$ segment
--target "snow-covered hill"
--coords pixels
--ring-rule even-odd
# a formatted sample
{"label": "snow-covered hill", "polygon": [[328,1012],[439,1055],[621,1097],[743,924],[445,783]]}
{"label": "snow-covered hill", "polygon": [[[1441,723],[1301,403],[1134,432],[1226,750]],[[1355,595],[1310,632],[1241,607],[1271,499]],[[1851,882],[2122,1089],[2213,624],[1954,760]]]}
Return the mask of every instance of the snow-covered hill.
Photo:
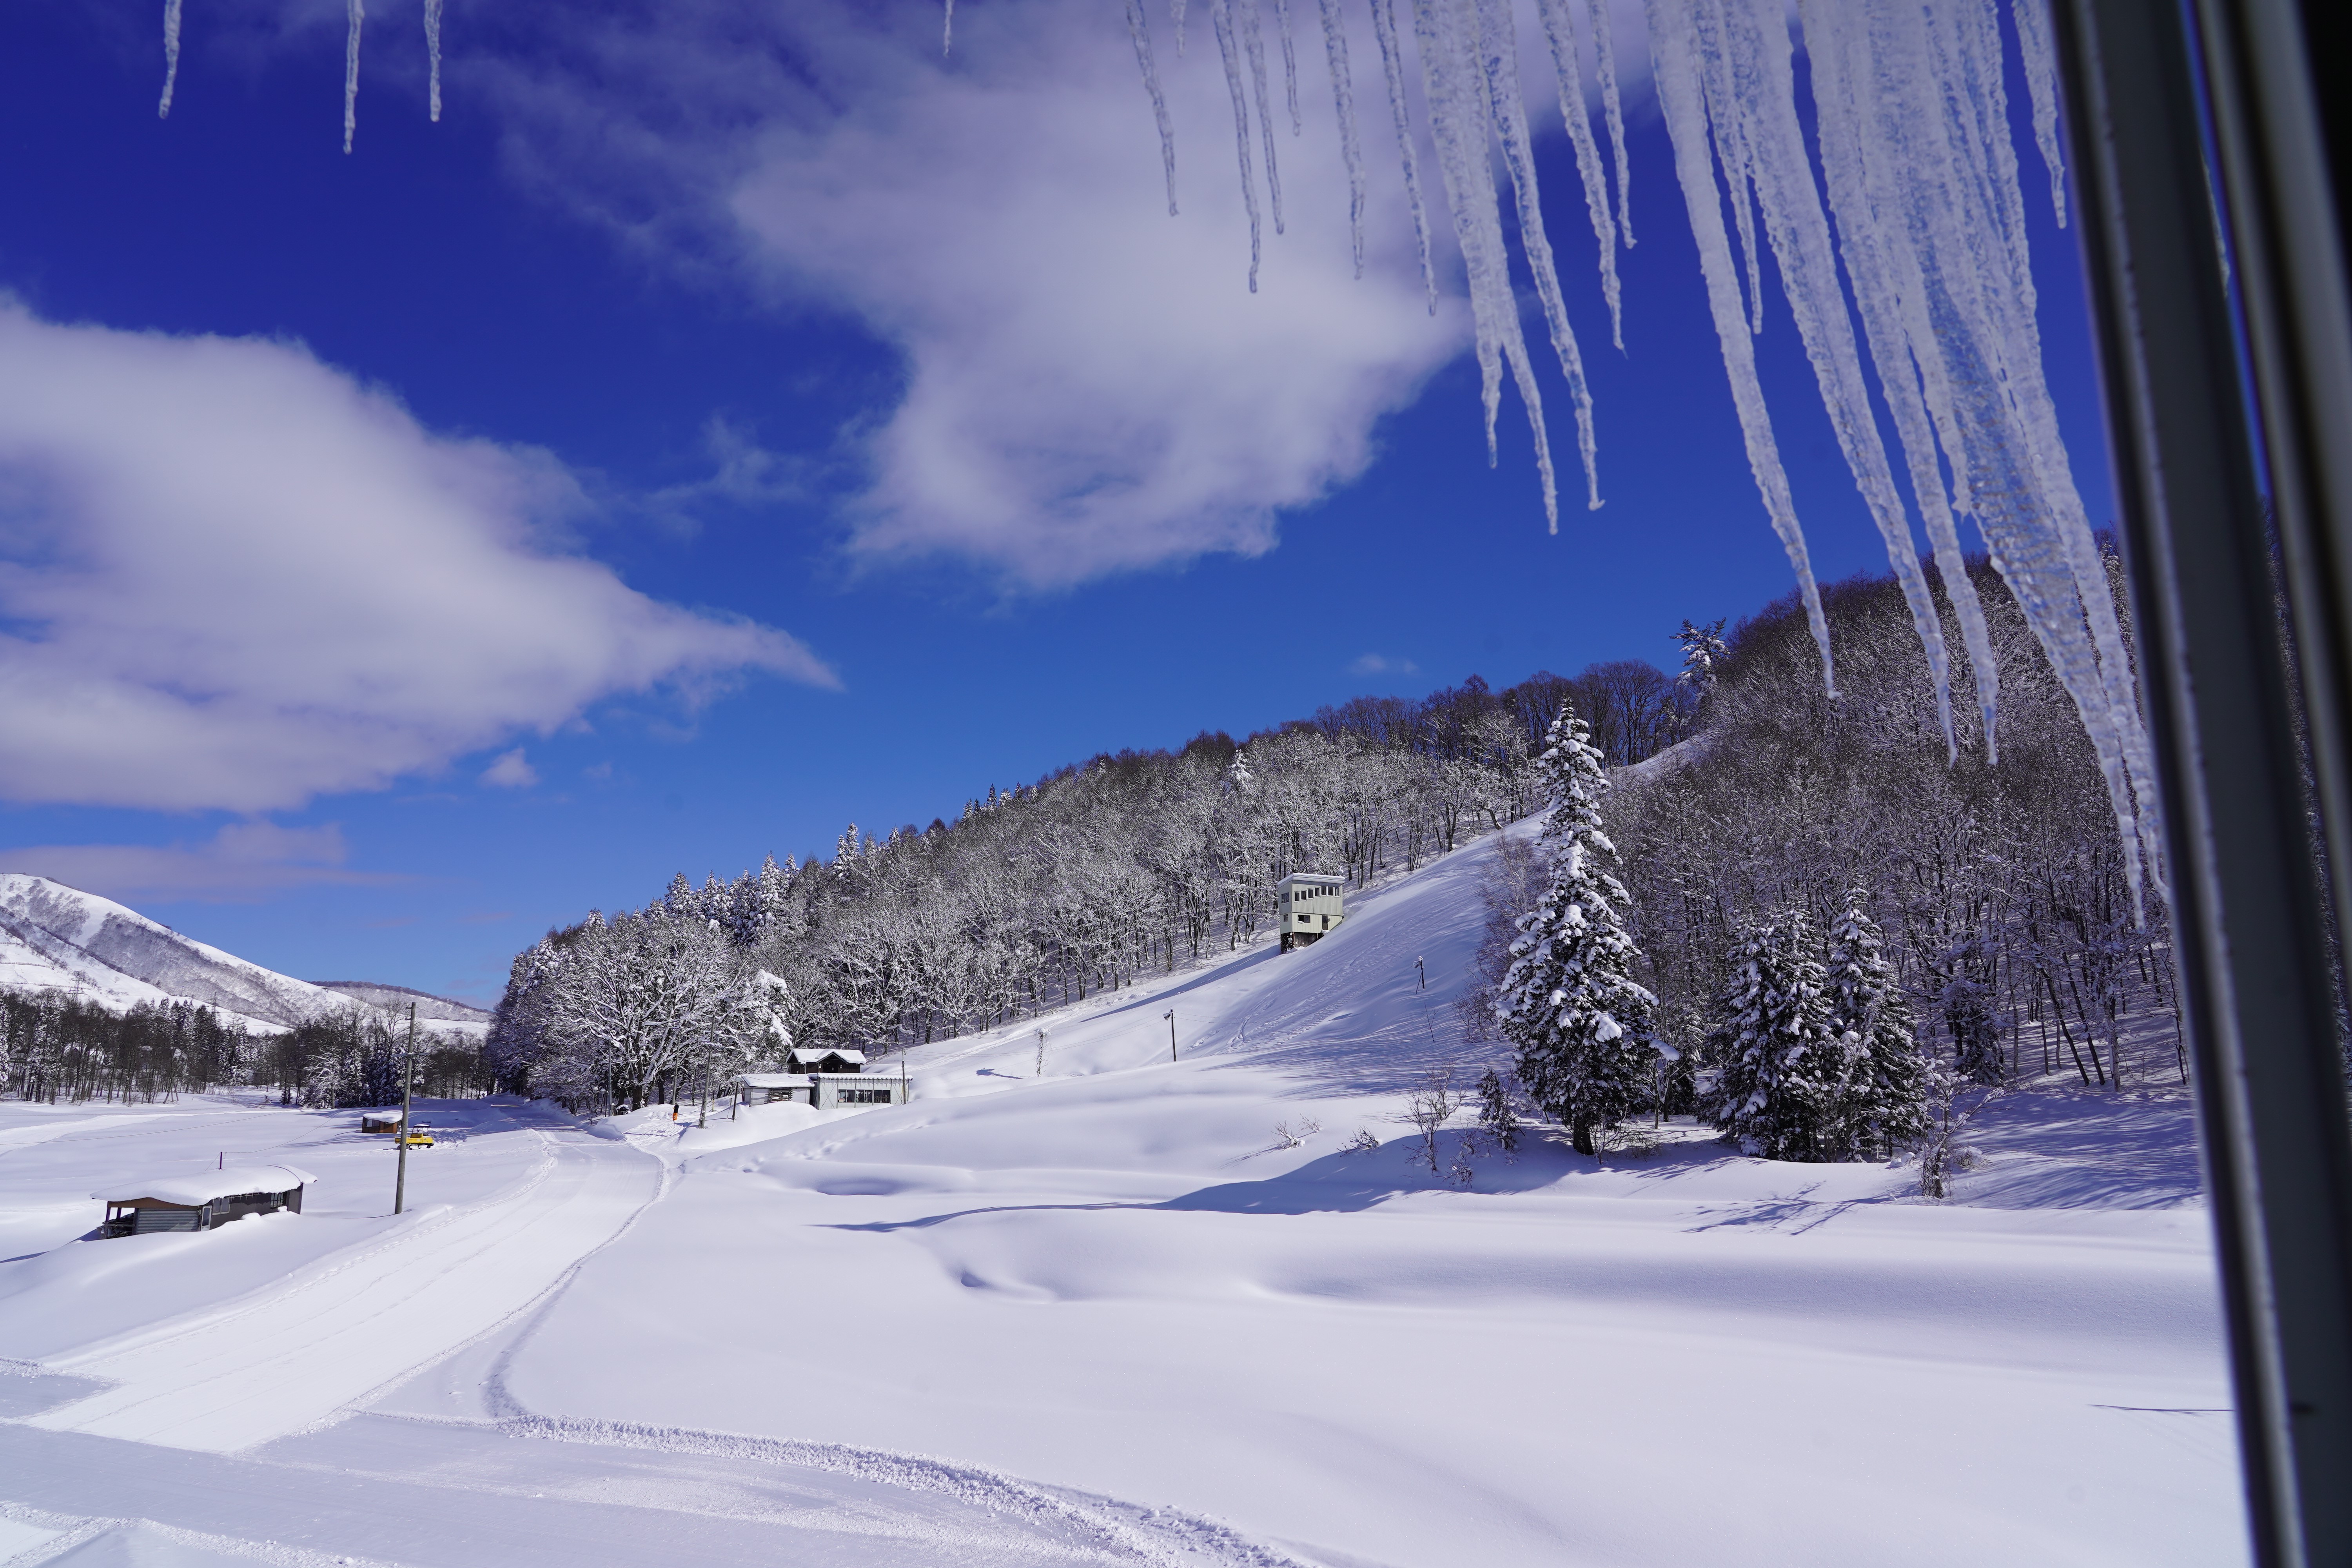
{"label": "snow-covered hill", "polygon": [[[330,988],[279,974],[172,930],[118,903],[35,875],[0,873],[0,988],[69,992],[121,1010],[138,1004],[185,1000],[212,1007],[227,1021],[276,1030],[348,1007],[356,1000],[386,1008],[396,987],[352,984]],[[488,1016],[457,1005],[427,999],[467,1016],[448,1018],[419,1009],[440,1027],[484,1027]],[[408,994],[399,997],[404,1016]]]}
{"label": "snow-covered hill", "polygon": [[487,1029],[491,1016],[486,1011],[459,1001],[395,984],[360,981],[334,980],[311,983],[404,1017],[412,1004],[421,1023],[430,1023],[436,1026],[459,1026],[474,1029]]}

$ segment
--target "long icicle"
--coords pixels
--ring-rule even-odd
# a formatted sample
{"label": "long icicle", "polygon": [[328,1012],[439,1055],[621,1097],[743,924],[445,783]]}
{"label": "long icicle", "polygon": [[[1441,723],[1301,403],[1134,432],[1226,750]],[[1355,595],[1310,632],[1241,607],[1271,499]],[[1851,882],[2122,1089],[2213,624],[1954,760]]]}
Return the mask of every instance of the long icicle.
{"label": "long icicle", "polygon": [[1723,43],[1745,88],[1738,103],[1765,226],[1786,295],[1843,457],[1879,531],[1927,658],[1948,753],[1956,762],[1958,747],[1952,714],[1948,656],[1939,615],[1924,574],[1872,409],[1839,278],[1835,247],[1814,180],[1798,113],[1790,37],[1781,0],[1727,0],[1720,16]]}
{"label": "long icicle", "polygon": [[1685,11],[1691,18],[1698,81],[1718,163],[1729,190],[1740,253],[1744,260],[1750,331],[1759,335],[1764,328],[1760,258],[1755,220],[1754,171],[1744,122],[1738,110],[1738,90],[1724,46],[1719,0],[1698,0]]}
{"label": "long icicle", "polygon": [[1180,59],[1185,57],[1187,0],[1171,0],[1171,16]]}
{"label": "long icicle", "polygon": [[2057,131],[2058,109],[2055,78],[2054,49],[2046,0],[2012,0],[2011,10],[2030,95],[2036,142],[2050,175],[2052,199],[2058,226],[2067,225],[2063,160]]}
{"label": "long icicle", "polygon": [[1403,180],[1415,233],[1429,314],[1435,316],[1438,300],[1428,223],[1418,176],[1415,135],[1409,112],[1400,48],[1391,0],[1368,0],[1381,56],[1394,131],[1397,137]]}
{"label": "long icicle", "polygon": [[1825,689],[1837,696],[1828,628],[1808,550],[1775,441],[1757,368],[1752,337],[1741,304],[1739,282],[1724,225],[1696,45],[1699,29],[1694,9],[1705,0],[1646,0],[1654,81],[1699,255],[1710,308],[1753,476],[1799,584],[1812,635],[1821,654]]}
{"label": "long icicle", "polygon": [[438,123],[442,110],[441,77],[441,31],[444,0],[424,0],[424,24],[428,48],[429,78],[428,101],[430,121]]}
{"label": "long icicle", "polygon": [[1296,55],[1289,14],[1289,0],[1275,0],[1276,19],[1284,62],[1286,100],[1294,137],[1304,133],[1297,81]]}
{"label": "long icicle", "polygon": [[1231,0],[1210,0],[1213,28],[1218,43],[1234,111],[1241,183],[1251,234],[1251,259],[1248,276],[1249,291],[1256,293],[1261,256],[1261,225],[1254,176],[1247,100],[1231,14]]}
{"label": "long icicle", "polygon": [[1494,126],[1500,141],[1512,185],[1522,247],[1575,408],[1580,456],[1588,483],[1588,510],[1601,508],[1597,483],[1597,447],[1592,402],[1578,342],[1567,315],[1541,207],[1539,189],[1520,82],[1514,19],[1509,0],[1462,0],[1461,24],[1476,41]]}
{"label": "long icicle", "polygon": [[1601,89],[1605,119],[1610,136],[1617,180],[1617,216],[1623,247],[1630,249],[1635,243],[1630,219],[1630,169],[1620,91],[1614,58],[1612,27],[1606,0],[1588,0],[1588,12],[1593,37],[1596,72]]}
{"label": "long icicle", "polygon": [[163,20],[166,74],[160,98],[158,110],[159,119],[168,119],[174,93],[177,66],[179,62],[183,0],[164,0]]}
{"label": "long icicle", "polygon": [[1350,231],[1355,279],[1361,279],[1364,270],[1364,245],[1361,217],[1365,203],[1366,184],[1357,123],[1346,38],[1338,0],[1320,0],[1321,20],[1345,165],[1349,174],[1350,199]]}
{"label": "long icicle", "polygon": [[1263,36],[1260,0],[1240,0],[1242,31],[1251,71],[1274,229],[1277,236],[1286,233],[1266,61]]}
{"label": "long icicle", "polygon": [[356,103],[361,37],[364,16],[363,0],[347,0],[347,16],[348,25],[343,125],[343,152],[347,156],[352,153],[356,121]]}
{"label": "long icicle", "polygon": [[1152,104],[1160,143],[1169,216],[1179,216],[1176,191],[1176,162],[1171,121],[1149,37],[1140,0],[1126,0],[1127,19],[1139,66]]}
{"label": "long icicle", "polygon": [[1852,284],[1873,363],[1901,445],[1913,492],[1948,598],[1958,619],[1974,685],[1987,760],[1998,761],[1999,671],[1985,616],[1966,563],[1940,468],[1928,388],[1945,377],[1940,363],[1926,367],[1915,364],[1904,329],[1905,301],[1918,300],[1924,284],[1898,225],[1874,221],[1863,143],[1873,132],[1862,116],[1858,49],[1864,28],[1843,23],[1854,10],[1849,0],[1799,0],[1807,47],[1822,159],[1831,208],[1839,220],[1840,253]]}
{"label": "long icicle", "polygon": [[1610,311],[1613,346],[1623,351],[1621,288],[1616,265],[1617,227],[1610,208],[1607,171],[1602,165],[1584,100],[1580,62],[1567,0],[1538,0],[1559,87],[1562,119],[1571,142],[1589,214],[1598,242],[1603,294]]}
{"label": "long icicle", "polygon": [[1513,296],[1488,148],[1490,121],[1484,74],[1470,55],[1476,39],[1463,37],[1463,24],[1475,19],[1462,16],[1461,0],[1413,0],[1413,13],[1433,134],[1469,284],[1482,374],[1482,396],[1490,466],[1496,461],[1496,430],[1501,364],[1507,363],[1528,415],[1548,519],[1556,529],[1557,489],[1541,402]]}

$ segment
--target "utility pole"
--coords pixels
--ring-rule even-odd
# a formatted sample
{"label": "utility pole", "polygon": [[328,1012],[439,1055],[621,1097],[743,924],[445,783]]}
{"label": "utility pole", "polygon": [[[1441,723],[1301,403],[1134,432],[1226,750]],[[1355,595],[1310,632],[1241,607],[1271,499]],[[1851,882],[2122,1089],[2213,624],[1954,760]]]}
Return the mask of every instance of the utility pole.
{"label": "utility pole", "polygon": [[1177,1032],[1174,1010],[1171,1008],[1163,1015],[1171,1026],[1171,1058],[1172,1064],[1178,1060],[1177,1047]]}
{"label": "utility pole", "polygon": [[404,1202],[404,1175],[412,1128],[411,1119],[415,1062],[415,1002],[409,1005],[406,1058],[402,1114],[399,1127],[395,1189],[394,1215],[403,1212]]}

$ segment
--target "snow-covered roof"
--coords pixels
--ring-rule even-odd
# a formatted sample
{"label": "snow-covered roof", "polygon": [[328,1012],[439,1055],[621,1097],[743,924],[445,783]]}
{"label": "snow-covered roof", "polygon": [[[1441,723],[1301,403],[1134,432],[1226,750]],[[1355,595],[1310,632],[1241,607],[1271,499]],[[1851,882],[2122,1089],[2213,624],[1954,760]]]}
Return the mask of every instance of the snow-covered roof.
{"label": "snow-covered roof", "polygon": [[1281,879],[1283,884],[1297,883],[1332,887],[1343,887],[1346,879],[1342,875],[1305,872],[1296,872]]}
{"label": "snow-covered roof", "polygon": [[113,1184],[90,1194],[94,1199],[110,1203],[127,1203],[143,1198],[177,1205],[200,1206],[220,1197],[258,1192],[283,1192],[316,1181],[310,1173],[290,1165],[270,1164],[232,1167],[186,1175],[133,1179]]}
{"label": "snow-covered roof", "polygon": [[795,1047],[791,1054],[795,1062],[813,1062],[830,1057],[862,1065],[866,1059],[863,1052],[853,1049]]}
{"label": "snow-covered roof", "polygon": [[810,1075],[803,1073],[754,1073],[742,1074],[741,1081],[749,1088],[772,1089],[805,1086],[810,1081]]}

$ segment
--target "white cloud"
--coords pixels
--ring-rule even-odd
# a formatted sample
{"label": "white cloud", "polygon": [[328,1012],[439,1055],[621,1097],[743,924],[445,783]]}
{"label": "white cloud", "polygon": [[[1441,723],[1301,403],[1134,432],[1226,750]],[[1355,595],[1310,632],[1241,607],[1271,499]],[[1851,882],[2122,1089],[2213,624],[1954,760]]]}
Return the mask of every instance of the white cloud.
{"label": "white cloud", "polygon": [[[1162,7],[1151,16],[1179,140],[1180,218],[1167,215],[1156,133],[1124,26],[1096,0],[1033,0],[974,9],[942,65],[933,16],[899,6],[884,15],[836,1],[760,12],[679,4],[645,32],[611,20],[573,32],[555,63],[507,64],[497,92],[517,125],[517,164],[555,194],[691,268],[728,253],[724,216],[733,215],[735,255],[795,298],[848,310],[904,354],[904,396],[860,437],[872,481],[850,513],[852,548],[866,560],[956,553],[1040,586],[1220,551],[1258,552],[1273,543],[1277,510],[1313,502],[1368,465],[1374,424],[1465,344],[1466,317],[1454,300],[1428,314],[1368,23],[1350,11],[1361,134],[1371,175],[1366,277],[1352,278],[1345,173],[1312,24],[1298,37],[1306,131],[1296,137],[1277,108],[1287,233],[1277,237],[1266,203],[1261,293],[1246,291],[1250,237],[1238,190],[1231,107],[1205,13],[1197,16],[1189,58],[1178,58]],[[780,28],[769,49],[747,46],[745,29]],[[614,81],[633,82],[647,101],[615,101]]]}
{"label": "white cloud", "polygon": [[529,788],[540,783],[540,774],[526,760],[524,748],[517,747],[498,756],[480,776],[480,782],[488,785],[509,788]]}
{"label": "white cloud", "polygon": [[1350,674],[1368,676],[1390,673],[1404,675],[1417,675],[1420,668],[1410,659],[1390,658],[1368,651],[1351,661],[1347,668]]}
{"label": "white cloud", "polygon": [[236,902],[262,898],[289,889],[323,884],[392,885],[410,879],[396,874],[354,871],[344,867],[348,850],[338,825],[294,829],[258,821],[225,825],[209,840],[164,846],[106,845],[36,846],[0,850],[0,870],[40,875],[94,894],[123,900]]}
{"label": "white cloud", "polygon": [[320,793],[378,787],[528,730],[548,733],[606,696],[665,686],[692,700],[748,668],[831,685],[827,668],[784,632],[662,604],[632,591],[604,565],[561,551],[551,527],[578,499],[570,478],[544,454],[434,436],[394,403],[286,342],[147,334],[47,322],[0,299],[0,796],[18,801],[247,811],[291,807]]}

